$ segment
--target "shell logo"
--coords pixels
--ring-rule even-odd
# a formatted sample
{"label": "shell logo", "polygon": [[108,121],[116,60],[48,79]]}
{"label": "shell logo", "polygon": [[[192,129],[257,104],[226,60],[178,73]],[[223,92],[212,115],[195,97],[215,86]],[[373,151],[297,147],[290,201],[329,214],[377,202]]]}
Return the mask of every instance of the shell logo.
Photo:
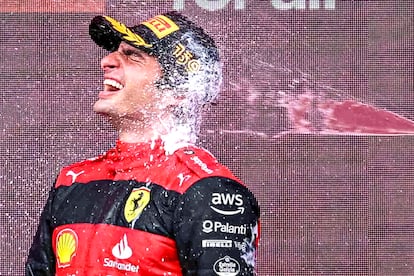
{"label": "shell logo", "polygon": [[56,241],[56,251],[58,266],[62,268],[70,266],[70,264],[73,258],[76,254],[76,251],[78,247],[78,238],[77,234],[71,229],[67,228],[62,230],[57,234]]}

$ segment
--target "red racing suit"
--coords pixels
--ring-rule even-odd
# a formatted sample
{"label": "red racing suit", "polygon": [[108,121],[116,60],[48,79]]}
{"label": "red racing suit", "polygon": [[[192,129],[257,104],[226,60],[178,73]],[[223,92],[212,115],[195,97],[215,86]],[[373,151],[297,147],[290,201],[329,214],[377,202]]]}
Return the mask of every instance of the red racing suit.
{"label": "red racing suit", "polygon": [[62,169],[51,191],[41,216],[40,221],[26,264],[26,275],[57,275],[61,276],[86,275],[118,276],[123,275],[215,275],[223,276],[255,275],[256,250],[259,237],[259,206],[253,194],[225,167],[206,151],[191,145],[180,148],[171,154],[166,154],[162,141],[155,141],[151,143],[131,144],[117,141],[116,147],[96,158],[76,163]]}

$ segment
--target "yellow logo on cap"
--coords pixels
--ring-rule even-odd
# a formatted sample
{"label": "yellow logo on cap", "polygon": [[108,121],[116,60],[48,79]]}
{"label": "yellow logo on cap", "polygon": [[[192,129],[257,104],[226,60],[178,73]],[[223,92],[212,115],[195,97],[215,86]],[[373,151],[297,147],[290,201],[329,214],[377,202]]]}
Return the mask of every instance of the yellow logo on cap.
{"label": "yellow logo on cap", "polygon": [[144,39],[140,36],[136,34],[124,24],[108,16],[104,16],[104,17],[112,26],[115,30],[122,34],[122,38],[130,42],[136,46],[142,46],[147,48],[151,48],[153,46],[150,44],[146,43]]}
{"label": "yellow logo on cap", "polygon": [[71,261],[75,255],[78,245],[78,238],[76,233],[71,229],[66,228],[66,229],[61,230],[58,234],[56,238],[56,252],[58,264],[58,267],[65,267],[70,266]]}
{"label": "yellow logo on cap", "polygon": [[185,46],[180,43],[178,44],[177,44],[175,49],[173,53],[173,55],[176,59],[176,63],[185,66],[186,71],[189,72],[193,73],[198,72],[201,68],[201,64],[199,60],[195,59],[193,54],[185,48]]}
{"label": "yellow logo on cap", "polygon": [[165,16],[161,15],[160,15],[143,22],[141,23],[153,31],[158,38],[160,39],[180,29],[179,28],[172,20]]}
{"label": "yellow logo on cap", "polygon": [[125,205],[124,212],[125,219],[126,219],[128,223],[129,223],[140,216],[143,211],[143,210],[148,204],[150,200],[150,189],[146,187],[142,187],[138,188],[134,188],[128,198]]}

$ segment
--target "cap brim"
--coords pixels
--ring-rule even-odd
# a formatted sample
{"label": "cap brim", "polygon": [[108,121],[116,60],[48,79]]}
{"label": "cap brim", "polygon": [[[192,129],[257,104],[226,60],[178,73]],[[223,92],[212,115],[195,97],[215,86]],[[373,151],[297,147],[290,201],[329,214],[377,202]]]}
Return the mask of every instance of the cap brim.
{"label": "cap brim", "polygon": [[98,45],[109,51],[115,51],[123,40],[121,34],[112,28],[111,24],[102,16],[97,16],[92,19],[89,28],[89,33],[93,41]]}
{"label": "cap brim", "polygon": [[123,41],[133,46],[146,52],[150,53],[152,52],[153,44],[147,43],[143,37],[135,31],[142,25],[137,26],[132,29],[126,26],[122,23],[108,16],[96,16],[91,22],[89,29],[89,32],[91,37],[97,45],[98,45],[109,51],[113,51],[117,50],[121,42]]}

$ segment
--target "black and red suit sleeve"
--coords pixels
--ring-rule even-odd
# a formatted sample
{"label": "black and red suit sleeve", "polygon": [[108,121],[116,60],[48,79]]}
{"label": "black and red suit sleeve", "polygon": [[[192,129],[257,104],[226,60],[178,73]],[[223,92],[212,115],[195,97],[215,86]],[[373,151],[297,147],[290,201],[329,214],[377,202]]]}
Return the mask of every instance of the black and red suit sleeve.
{"label": "black and red suit sleeve", "polygon": [[41,214],[37,230],[32,243],[27,259],[25,267],[25,276],[50,276],[55,275],[55,260],[53,251],[52,246],[52,240],[51,215],[52,202],[54,197],[55,192],[55,188],[52,188],[50,192],[46,203]]}
{"label": "black and red suit sleeve", "polygon": [[174,233],[181,265],[184,275],[255,275],[255,269],[257,246],[259,238],[259,206],[253,194],[244,186],[234,180],[223,177],[209,177],[200,180],[193,184],[182,196],[175,213]]}

